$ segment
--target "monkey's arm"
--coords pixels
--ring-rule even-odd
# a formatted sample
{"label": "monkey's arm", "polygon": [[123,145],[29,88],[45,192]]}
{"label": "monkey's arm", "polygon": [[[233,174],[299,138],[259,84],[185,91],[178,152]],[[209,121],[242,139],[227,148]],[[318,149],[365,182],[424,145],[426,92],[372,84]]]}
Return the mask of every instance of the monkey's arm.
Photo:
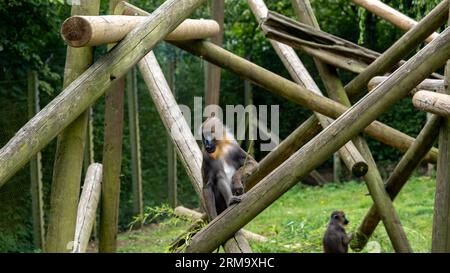
{"label": "monkey's arm", "polygon": [[220,173],[218,174],[217,175],[217,187],[220,193],[224,199],[227,203],[227,207],[233,204],[241,202],[241,198],[238,196],[233,195],[232,190],[227,182],[225,174]]}
{"label": "monkey's arm", "polygon": [[243,149],[239,147],[239,169],[235,173],[232,178],[232,190],[234,195],[239,195],[243,194],[244,189],[244,185],[248,177],[250,177],[259,168],[259,164],[250,154],[246,153]]}
{"label": "monkey's arm", "polygon": [[208,216],[210,221],[215,218],[217,217],[217,212],[216,208],[214,192],[213,191],[212,185],[211,183],[207,183],[207,184],[203,186],[203,192],[202,190],[203,197],[205,201],[206,208]]}

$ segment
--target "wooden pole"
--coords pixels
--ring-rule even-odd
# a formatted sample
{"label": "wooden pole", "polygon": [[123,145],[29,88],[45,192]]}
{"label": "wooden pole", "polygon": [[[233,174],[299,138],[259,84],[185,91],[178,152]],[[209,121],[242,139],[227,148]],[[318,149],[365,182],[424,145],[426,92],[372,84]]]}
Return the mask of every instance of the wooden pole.
{"label": "wooden pole", "polygon": [[[432,247],[431,251],[434,253],[446,253],[450,252],[450,120],[447,114],[447,116],[441,120],[441,126],[439,136],[439,155],[437,164],[436,183],[436,188],[433,220],[432,243]],[[450,81],[450,61],[448,61],[445,70],[445,84],[446,88],[445,92],[446,96],[450,95],[450,89],[449,85]]]}
{"label": "wooden pole", "polygon": [[[355,136],[380,115],[401,99],[415,86],[443,64],[450,56],[450,29],[446,29],[440,36],[419,52],[394,73],[375,90],[367,95],[312,140],[304,146],[280,166],[263,179],[258,186],[247,192],[241,202],[228,208],[192,238],[190,245],[186,248],[186,252],[205,252],[213,250],[237,230],[241,228],[288,190],[301,178],[323,162],[343,145]],[[406,249],[396,249],[396,251],[409,251]],[[371,191],[371,195],[377,194]],[[388,232],[395,230],[390,228]]]}
{"label": "wooden pole", "polygon": [[[168,195],[169,205],[174,209],[177,205],[177,156],[176,151],[169,136],[167,139],[167,145],[168,167]],[[176,100],[176,91],[175,78],[177,59],[176,61],[176,56],[172,56],[172,57],[169,63],[168,84]]]}
{"label": "wooden pole", "polygon": [[[75,230],[76,218],[76,209],[79,198],[82,168],[89,111],[86,111],[80,114],[74,115],[75,119],[71,124],[67,123],[67,127],[58,137],[53,173],[53,178],[51,190],[49,220],[48,225],[46,247],[46,252],[67,252],[72,249],[68,247],[68,243],[73,240]],[[84,72],[91,66],[93,59],[93,49],[89,47],[78,49],[68,47],[67,49],[63,88],[68,88]],[[97,15],[99,11],[100,1],[96,0],[94,1],[82,0],[79,5],[72,5],[72,15],[80,14],[93,15]],[[61,111],[71,111],[68,108]],[[35,135],[31,135],[30,138],[35,138]],[[66,115],[60,112],[61,116]],[[57,114],[56,118],[61,118]],[[38,118],[42,110],[37,116]]]}
{"label": "wooden pole", "polygon": [[[285,66],[296,83],[312,91],[316,94],[323,97],[322,93],[292,48],[270,39],[270,42]],[[357,149],[351,141],[339,150],[340,155],[348,169],[356,176],[363,176],[367,171],[367,164]],[[268,10],[263,0],[248,0],[247,2],[249,5],[258,22],[267,16]],[[314,113],[317,115],[319,121],[323,128],[327,127],[333,121],[318,113]]]}
{"label": "wooden pole", "polygon": [[87,171],[85,181],[83,185],[83,188],[78,206],[76,226],[72,252],[75,253],[82,253],[86,252],[88,244],[93,228],[96,217],[96,213],[100,197],[102,178],[102,164],[95,163],[90,165]]}
{"label": "wooden pole", "polygon": [[[205,68],[206,69],[205,90],[205,104],[208,105],[214,104],[219,105],[220,91],[221,69],[213,64],[207,62]],[[217,45],[221,46],[223,42],[224,26],[224,0],[210,0],[211,6],[211,15],[212,19],[218,23],[220,29],[219,33],[211,38],[211,42]]]}
{"label": "wooden pole", "polygon": [[[444,87],[444,81],[439,79],[426,79],[422,82],[411,91],[411,95],[415,93],[419,90],[425,90],[430,91],[439,92],[443,91]],[[371,79],[368,84],[368,90],[371,91],[376,88],[379,84],[387,78],[388,77],[382,76],[378,76]]]}
{"label": "wooden pole", "polygon": [[141,153],[140,139],[139,118],[138,88],[137,81],[137,68],[133,67],[127,75],[127,94],[128,112],[129,126],[131,150],[132,183],[133,201],[133,214],[140,216],[143,220],[144,212],[142,185]]}
{"label": "wooden pole", "polygon": [[[138,25],[145,21],[146,17],[141,16],[107,15],[105,16],[72,16],[65,20],[61,28],[61,35],[67,44],[72,47],[96,46],[106,44],[119,42],[121,40]],[[198,20],[192,19],[187,19],[166,37],[165,40],[182,40],[205,39],[219,34],[219,24],[215,21],[202,19]]]}
{"label": "wooden pole", "polygon": [[450,96],[446,94],[439,93],[428,91],[421,90],[414,94],[412,101],[415,107],[420,110],[439,115],[445,117],[450,118]]}
{"label": "wooden pole", "polygon": [[[99,253],[112,253],[116,252],[117,244],[118,223],[119,213],[120,192],[122,156],[124,109],[125,77],[119,77],[108,89],[105,94],[104,138],[103,147],[103,174],[101,207],[100,214],[99,237]],[[117,3],[121,0],[109,0],[109,14],[114,13]],[[114,45],[110,43],[108,50],[112,49]]]}
{"label": "wooden pole", "polygon": [[16,135],[0,150],[0,187],[38,152],[42,149],[59,133],[101,96],[117,79],[121,77],[160,41],[198,7],[205,0],[169,0],[152,13],[142,24],[128,35],[106,55],[102,57],[73,82],[59,95],[18,131]]}
{"label": "wooden pole", "polygon": [[[180,109],[176,102],[174,97],[153,52],[152,51],[139,62],[138,66],[143,77],[148,87],[151,96],[160,115],[164,125],[169,134],[188,175],[201,201],[202,207],[205,208],[202,190],[202,177],[201,172],[202,154]],[[251,252],[251,248],[243,236],[242,232],[238,231],[226,238],[225,252]]]}
{"label": "wooden pole", "polygon": [[[42,169],[41,154],[39,151],[30,161],[30,189],[32,201],[33,229],[33,244],[36,249],[45,249],[45,240],[44,217],[43,203],[42,180]],[[39,102],[39,86],[38,75],[36,71],[28,71],[28,116],[30,120],[40,109]]]}
{"label": "wooden pole", "polygon": [[[221,48],[211,43],[204,41],[191,41],[189,42],[171,42],[175,45],[193,54],[201,57],[223,68],[227,69],[275,94],[285,98],[298,104],[332,118],[337,118],[349,108],[328,98],[326,98],[318,95],[312,91],[307,89],[280,76],[256,65]],[[363,130],[370,136],[401,151],[406,151],[415,139],[397,130],[376,121]],[[437,149],[432,149],[425,159],[428,162],[436,162],[437,154]]]}
{"label": "wooden pole", "polygon": [[[389,22],[393,24],[403,30],[407,31],[413,27],[417,25],[417,22],[400,12],[381,2],[377,0],[352,0],[352,2],[358,5],[379,16]],[[440,34],[435,32],[429,36],[426,40],[426,42],[430,42]]]}
{"label": "wooden pole", "polygon": [[363,92],[366,87],[368,82],[375,76],[382,75],[387,72],[408,53],[412,51],[415,47],[428,37],[438,28],[445,23],[448,17],[449,5],[449,0],[444,0],[416,25],[406,33],[393,45],[365,69],[365,71],[358,75],[344,87],[350,98],[354,97]]}
{"label": "wooden pole", "polygon": [[[386,182],[385,187],[391,199],[394,200],[402,188],[406,183],[425,155],[432,147],[438,135],[441,122],[440,121],[440,117],[433,115],[421,131],[414,142],[402,158]],[[372,205],[362,222],[354,234],[353,240],[350,245],[354,251],[361,251],[364,247],[381,220],[380,216],[375,205]]]}

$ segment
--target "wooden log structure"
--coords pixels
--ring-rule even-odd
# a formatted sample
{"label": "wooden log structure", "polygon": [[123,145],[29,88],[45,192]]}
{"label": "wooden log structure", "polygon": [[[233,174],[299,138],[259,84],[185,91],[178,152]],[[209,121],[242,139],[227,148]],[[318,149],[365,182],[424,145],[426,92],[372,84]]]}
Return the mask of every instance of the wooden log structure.
{"label": "wooden log structure", "polygon": [[[385,4],[378,0],[350,0],[354,3],[364,8],[382,18],[403,30],[407,31],[416,25],[417,25],[417,22],[409,17],[389,6]],[[440,34],[435,32],[429,36],[425,41],[430,42]]]}
{"label": "wooden log structure", "polygon": [[[323,97],[323,95],[321,91],[310,75],[305,67],[292,48],[276,41],[270,40],[271,44],[287,69],[289,73],[296,83],[312,91],[316,94]],[[344,162],[347,167],[355,176],[359,177],[366,174],[368,167],[364,159],[352,142],[349,142],[340,149],[339,148],[339,153]],[[258,22],[261,21],[268,16],[268,10],[265,4],[262,0],[248,0],[247,2],[249,5]],[[334,121],[324,116],[319,113],[315,113],[319,121],[323,128],[328,126]]]}
{"label": "wooden log structure", "polygon": [[[386,182],[384,187],[393,201],[406,183],[425,155],[433,146],[433,144],[438,135],[441,122],[440,117],[433,115],[420,132],[413,144],[403,156]],[[364,247],[376,228],[381,219],[376,207],[372,205],[362,222],[354,233],[354,238],[349,246],[355,251],[361,251]]]}
{"label": "wooden log structure", "polygon": [[0,149],[0,187],[38,152],[42,149],[59,133],[72,122],[93,103],[119,78],[125,75],[128,70],[132,67],[160,41],[206,0],[170,0],[165,2],[157,9],[140,25],[136,28],[108,53],[103,56],[67,87],[34,117],[24,125],[8,143]]}
{"label": "wooden log structure", "polygon": [[444,0],[438,5],[416,25],[407,32],[378,58],[366,68],[363,72],[358,75],[345,86],[345,90],[351,99],[356,97],[363,93],[366,88],[369,81],[376,76],[382,75],[388,72],[391,68],[428,37],[438,28],[445,23],[448,17],[449,9],[449,0]]}
{"label": "wooden log structure", "polygon": [[[30,186],[33,226],[33,244],[36,249],[45,249],[45,236],[43,199],[42,164],[42,156],[39,151],[30,161]],[[39,100],[39,80],[37,72],[31,70],[27,72],[28,90],[28,116],[30,120],[40,109]]]}
{"label": "wooden log structure", "polygon": [[[71,250],[66,244],[73,240],[76,222],[76,208],[78,203],[79,197],[86,138],[86,132],[88,123],[89,111],[83,109],[84,113],[79,113],[74,117],[77,118],[60,133],[57,140],[57,147],[53,169],[53,176],[51,189],[49,219],[47,231],[46,247],[45,252],[67,252]],[[93,48],[89,47],[77,49],[68,47],[67,48],[63,87],[66,88],[72,84],[85,71],[90,67],[93,62]],[[98,15],[101,1],[97,0],[92,1],[84,0],[79,3],[81,4],[72,6],[72,15],[80,14],[91,15]],[[30,138],[36,138],[33,134]],[[36,117],[39,117],[41,110]]]}
{"label": "wooden log structure", "polygon": [[[179,216],[181,216],[194,219],[194,220],[203,219],[201,220],[206,220],[207,218],[206,214],[203,214],[194,210],[181,206],[179,206],[174,209],[174,213]],[[267,237],[260,235],[244,229],[241,230],[243,234],[247,239],[259,242],[266,242],[268,241]]]}
{"label": "wooden log structure", "polygon": [[[172,143],[170,136],[167,139],[167,163],[168,169],[167,167],[168,177],[167,181],[168,183],[168,199],[169,205],[173,208],[177,207],[178,199],[178,192],[177,188],[178,184],[177,167],[177,152]],[[175,83],[176,65],[177,63],[176,56],[172,56],[170,62],[169,60],[168,83],[170,89],[174,95],[175,100],[176,98],[176,88]]]}
{"label": "wooden log structure", "polygon": [[[61,28],[61,35],[66,43],[72,47],[77,47],[96,46],[106,44],[119,42],[121,40],[138,25],[145,21],[146,17],[142,16],[108,15],[102,16],[72,16],[65,20]],[[173,31],[165,37],[165,40],[182,40],[205,39],[219,34],[219,25],[215,20],[201,19],[187,19],[182,23]]]}
{"label": "wooden log structure", "polygon": [[[298,104],[332,118],[337,118],[349,108],[328,98],[317,95],[316,93],[286,79],[276,74],[258,66],[211,43],[204,41],[191,41],[189,42],[170,42],[173,44],[195,55],[203,58],[223,68],[227,69],[275,94],[285,98]],[[415,139],[397,130],[376,121],[375,121],[363,130],[365,133],[381,142],[405,152]],[[436,162],[438,152],[437,149],[432,149],[424,160],[428,162]]]}
{"label": "wooden log structure", "polygon": [[72,251],[74,253],[82,253],[86,252],[88,244],[93,228],[96,217],[96,212],[100,198],[102,178],[102,165],[97,163],[93,163],[88,168],[83,186],[83,188],[78,206],[75,233]]}
{"label": "wooden log structure", "polygon": [[[404,251],[413,252],[406,238],[406,235],[401,225],[399,224],[400,220],[396,212],[392,203],[389,199],[387,192],[383,191],[384,185],[383,180],[371,153],[367,143],[361,136],[357,136],[353,141],[369,165],[368,173],[364,177],[370,192],[376,192],[379,194],[371,195],[376,206],[380,208],[384,221],[387,230],[394,228],[398,230],[388,233],[395,249],[401,249]],[[348,98],[343,85],[335,68],[315,58],[314,61],[330,97],[334,100],[339,102],[349,107],[352,106]],[[296,11],[300,21],[315,28],[321,29],[315,17],[314,12],[308,0],[294,0],[292,4],[297,6],[294,10]],[[395,223],[386,223],[386,221],[392,221]],[[397,234],[394,236],[391,234]]]}
{"label": "wooden log structure", "polygon": [[[433,220],[432,239],[431,253],[450,253],[450,119],[447,114],[441,121],[441,126],[439,134],[439,140],[438,144],[439,148],[439,154],[437,166],[435,196]],[[445,90],[443,95],[450,97],[450,61],[448,61],[445,70]],[[442,104],[437,102],[433,105],[437,108],[441,109]]]}
{"label": "wooden log structure", "polygon": [[[295,153],[279,167],[263,179],[258,186],[247,192],[241,202],[228,208],[192,238],[190,245],[186,248],[186,252],[211,252],[237,230],[241,228],[288,190],[295,185],[298,180],[327,159],[343,145],[372,122],[380,115],[404,97],[413,88],[433,72],[444,64],[450,56],[450,29],[446,28],[442,34],[414,56],[394,73],[375,90],[367,95],[312,140]],[[395,249],[399,252],[408,251],[407,249]],[[371,196],[379,193],[370,192]],[[389,228],[388,232],[393,231]]]}
{"label": "wooden log structure", "polygon": [[[410,92],[411,95],[414,95],[417,91],[421,90],[437,92],[442,92],[444,88],[444,81],[440,79],[426,79],[423,81]],[[368,86],[368,91],[372,91],[374,89],[382,82],[388,77],[385,76],[376,76],[369,81]]]}
{"label": "wooden log structure", "polygon": [[[124,115],[125,77],[118,77],[105,93],[104,131],[103,144],[103,160],[102,158],[103,171],[102,194],[100,212],[98,249],[100,253],[112,253],[116,252],[118,227],[120,194],[122,155]],[[121,0],[109,0],[109,14],[114,13],[117,3]],[[111,50],[115,44],[108,44],[107,49]]]}
{"label": "wooden log structure", "polygon": [[445,117],[450,118],[450,95],[439,93],[428,91],[420,90],[412,97],[413,104],[417,109]]}
{"label": "wooden log structure", "polygon": [[[161,118],[165,127],[169,134],[180,158],[185,168],[186,172],[190,178],[199,197],[203,208],[205,208],[202,190],[203,183],[201,174],[202,154],[180,109],[173,95],[153,52],[149,52],[138,64],[138,66]],[[243,236],[242,231],[237,231],[226,239],[227,242],[224,247],[226,252],[251,252],[250,246]]]}

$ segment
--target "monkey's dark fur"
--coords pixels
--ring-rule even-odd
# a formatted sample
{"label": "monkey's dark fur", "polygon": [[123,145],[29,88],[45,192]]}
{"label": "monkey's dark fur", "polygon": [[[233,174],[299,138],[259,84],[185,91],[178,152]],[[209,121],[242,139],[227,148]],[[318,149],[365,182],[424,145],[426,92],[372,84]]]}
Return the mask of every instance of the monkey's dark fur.
{"label": "monkey's dark fur", "polygon": [[203,184],[203,195],[210,220],[214,219],[217,215],[224,211],[229,205],[240,202],[244,190],[243,181],[257,169],[258,163],[240,147],[235,139],[226,129],[219,119],[215,117],[210,117],[202,124],[203,158],[202,168]]}
{"label": "monkey's dark fur", "polygon": [[331,215],[326,232],[323,239],[323,249],[325,253],[348,253],[348,245],[352,238],[352,236],[347,235],[345,230],[345,226],[350,222],[346,219],[344,211],[334,211]]}

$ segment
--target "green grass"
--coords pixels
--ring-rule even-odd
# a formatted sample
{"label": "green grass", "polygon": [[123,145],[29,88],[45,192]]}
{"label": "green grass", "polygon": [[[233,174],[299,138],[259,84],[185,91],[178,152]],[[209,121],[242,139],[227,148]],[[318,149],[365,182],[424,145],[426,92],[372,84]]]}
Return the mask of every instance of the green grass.
{"label": "green grass", "polygon": [[[328,184],[321,188],[298,185],[292,189],[259,215],[244,228],[267,237],[269,242],[261,243],[250,242],[254,252],[322,252],[321,240],[325,230],[329,216],[333,210],[344,210],[350,222],[347,231],[352,232],[357,227],[372,204],[371,197],[366,195],[367,189],[364,183],[351,181],[343,184]],[[414,252],[429,252],[431,245],[431,238],[435,180],[427,177],[416,177],[411,179],[402,191],[394,203]],[[150,225],[141,230],[127,232],[119,235],[119,252],[167,252],[168,245],[191,224],[186,221],[172,218],[166,219],[156,224]],[[382,224],[380,224],[369,241],[377,241],[381,247],[381,252],[394,252],[391,244]],[[367,253],[367,248],[362,251]]]}

